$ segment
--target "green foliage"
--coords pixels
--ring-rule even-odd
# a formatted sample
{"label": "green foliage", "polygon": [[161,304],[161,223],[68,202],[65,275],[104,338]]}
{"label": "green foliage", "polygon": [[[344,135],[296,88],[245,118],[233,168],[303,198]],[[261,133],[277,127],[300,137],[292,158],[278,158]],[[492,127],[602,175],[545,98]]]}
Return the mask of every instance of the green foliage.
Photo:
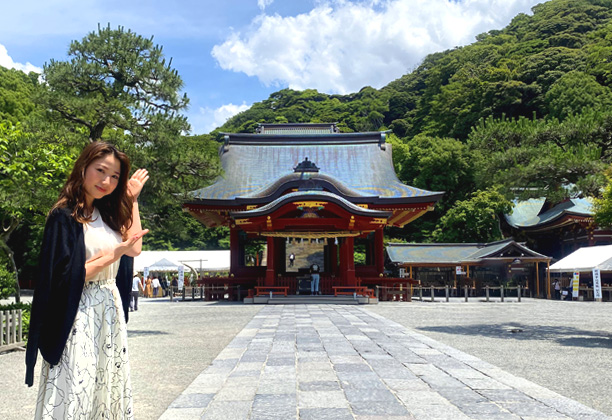
{"label": "green foliage", "polygon": [[432,191],[448,191],[439,206],[444,210],[450,207],[448,206],[474,189],[474,171],[471,161],[470,153],[466,145],[457,140],[450,138],[438,138],[422,135],[418,135],[404,144],[407,151],[400,148],[401,153],[394,158],[399,168],[398,175],[400,179],[410,185]]}
{"label": "green foliage", "polygon": [[511,212],[512,203],[507,199],[496,189],[492,189],[473,192],[470,199],[457,202],[440,220],[433,234],[433,241],[438,242],[489,242],[502,239],[502,233],[500,227],[500,216]]}
{"label": "green foliage", "polygon": [[594,203],[595,221],[601,227],[612,227],[612,167],[608,169],[606,174],[607,184],[603,190],[601,197],[596,198]]}
{"label": "green foliage", "polygon": [[25,119],[34,109],[35,105],[31,98],[32,93],[36,89],[38,85],[35,72],[28,75],[20,71],[13,69],[8,69],[0,66],[0,121],[6,121],[15,124]]}
{"label": "green foliage", "polygon": [[44,66],[43,77],[48,88],[42,89],[38,98],[45,107],[51,110],[53,116],[87,128],[90,140],[102,139],[105,129],[128,131],[137,143],[145,144],[151,140],[150,133],[177,133],[188,128],[186,118],[178,113],[188,105],[187,96],[178,94],[183,84],[179,75],[163,57],[162,47],[154,44],[152,38],[145,38],[121,27],[115,30],[109,27],[103,28],[99,27],[97,32],[92,32],[80,41],[73,41],[68,51],[70,61],[65,62],[52,60]]}
{"label": "green foliage", "polygon": [[548,107],[550,117],[555,117],[562,120],[573,114],[577,114],[588,108],[599,109],[604,109],[608,107],[612,104],[612,93],[607,87],[603,86],[597,82],[595,77],[580,71],[573,71],[563,75],[551,85],[544,97],[544,101]]}
{"label": "green foliage", "polygon": [[532,119],[520,118],[515,120],[503,118],[482,120],[471,132],[468,143],[475,159],[477,186],[481,188],[487,188],[493,185],[502,185],[507,194],[513,193],[525,198],[545,195],[554,201],[566,198],[569,192],[567,187],[573,185],[576,194],[596,196],[603,183],[602,171],[607,163],[611,162],[612,113],[601,111],[587,110],[580,114],[571,116],[561,122],[555,119]]}
{"label": "green foliage", "polygon": [[7,299],[11,295],[12,295],[16,292],[15,283],[15,274],[10,271],[6,265],[2,263],[2,260],[0,260],[0,299]]}

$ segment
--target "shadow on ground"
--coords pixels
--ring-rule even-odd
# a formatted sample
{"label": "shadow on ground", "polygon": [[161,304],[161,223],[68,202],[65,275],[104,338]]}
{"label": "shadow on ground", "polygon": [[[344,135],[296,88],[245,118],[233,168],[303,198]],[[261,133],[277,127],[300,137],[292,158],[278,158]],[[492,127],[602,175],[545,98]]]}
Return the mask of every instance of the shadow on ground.
{"label": "shadow on ground", "polygon": [[416,329],[426,332],[432,332],[455,335],[457,334],[473,336],[478,336],[512,340],[553,340],[560,345],[565,346],[592,348],[612,348],[612,334],[605,331],[598,331],[598,332],[582,330],[577,328],[560,326],[526,325],[518,323],[494,324],[493,325],[483,324],[477,324],[466,326],[442,326],[420,327]]}

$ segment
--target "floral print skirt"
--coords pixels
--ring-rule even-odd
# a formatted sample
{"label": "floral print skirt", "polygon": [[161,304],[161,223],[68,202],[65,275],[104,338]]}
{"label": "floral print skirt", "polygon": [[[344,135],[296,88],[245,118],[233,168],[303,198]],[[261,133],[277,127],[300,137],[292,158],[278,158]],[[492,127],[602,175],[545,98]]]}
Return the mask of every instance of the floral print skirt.
{"label": "floral print skirt", "polygon": [[59,363],[52,367],[44,360],[42,367],[35,419],[133,419],[133,409],[127,343],[127,331],[120,296],[114,278],[86,284],[81,298],[74,324]]}

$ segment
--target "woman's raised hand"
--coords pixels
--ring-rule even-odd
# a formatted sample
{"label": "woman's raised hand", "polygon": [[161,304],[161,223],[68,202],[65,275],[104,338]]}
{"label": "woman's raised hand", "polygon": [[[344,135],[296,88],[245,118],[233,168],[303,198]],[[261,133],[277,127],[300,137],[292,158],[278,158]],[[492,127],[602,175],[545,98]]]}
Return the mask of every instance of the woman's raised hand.
{"label": "woman's raised hand", "polygon": [[127,253],[137,242],[140,239],[149,232],[149,229],[145,229],[129,237],[124,241],[119,244],[116,249],[120,251],[121,255],[123,255]]}
{"label": "woman's raised hand", "polygon": [[128,183],[128,190],[129,194],[133,197],[134,201],[136,201],[144,185],[149,178],[148,170],[141,168],[136,170],[129,180]]}

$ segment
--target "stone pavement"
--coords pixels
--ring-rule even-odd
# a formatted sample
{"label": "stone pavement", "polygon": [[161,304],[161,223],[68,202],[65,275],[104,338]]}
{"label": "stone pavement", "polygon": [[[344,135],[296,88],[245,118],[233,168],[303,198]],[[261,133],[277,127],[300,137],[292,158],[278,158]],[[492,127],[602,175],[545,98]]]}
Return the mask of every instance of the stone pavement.
{"label": "stone pavement", "polygon": [[195,419],[302,419],[333,420],[416,419],[607,419],[606,415],[524,379],[512,375],[488,363],[417,333],[385,318],[355,306],[327,305],[287,305],[264,307],[217,357],[169,407],[160,418],[166,420]]}

